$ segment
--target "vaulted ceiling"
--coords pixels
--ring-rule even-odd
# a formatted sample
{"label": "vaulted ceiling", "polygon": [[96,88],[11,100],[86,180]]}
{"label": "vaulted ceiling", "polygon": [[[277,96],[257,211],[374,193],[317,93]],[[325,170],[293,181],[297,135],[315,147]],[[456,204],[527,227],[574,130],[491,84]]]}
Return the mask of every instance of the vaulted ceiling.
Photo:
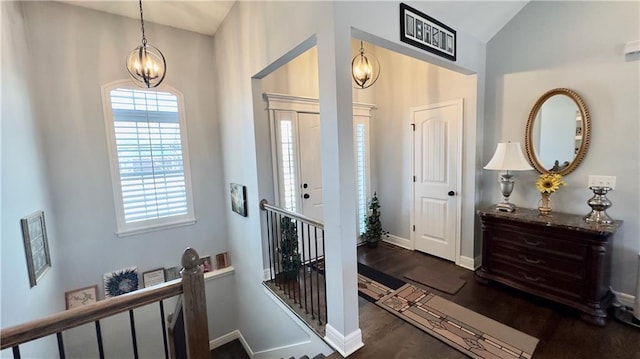
{"label": "vaulted ceiling", "polygon": [[[428,3],[429,15],[440,20],[456,29],[472,35],[483,42],[487,42],[527,4],[528,0],[520,1],[432,1]],[[144,0],[143,4],[144,16],[145,21],[166,25],[207,35],[213,35],[236,1],[206,0],[202,1],[186,0],[166,1],[162,0]],[[73,5],[80,6],[136,19],[139,19],[138,1],[134,0],[114,1],[74,1],[58,0]],[[419,7],[419,2],[411,2],[412,6]]]}

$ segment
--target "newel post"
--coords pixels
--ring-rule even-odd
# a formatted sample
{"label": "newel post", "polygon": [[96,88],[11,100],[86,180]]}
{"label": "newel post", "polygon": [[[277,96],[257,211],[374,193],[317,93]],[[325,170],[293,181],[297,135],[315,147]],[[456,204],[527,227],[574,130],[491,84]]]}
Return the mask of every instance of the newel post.
{"label": "newel post", "polygon": [[210,357],[208,325],[208,320],[206,306],[206,299],[204,283],[204,275],[202,270],[199,265],[200,259],[198,254],[193,248],[187,248],[183,253],[181,262],[184,268],[181,273],[184,293],[183,312],[187,353],[187,357],[193,359]]}

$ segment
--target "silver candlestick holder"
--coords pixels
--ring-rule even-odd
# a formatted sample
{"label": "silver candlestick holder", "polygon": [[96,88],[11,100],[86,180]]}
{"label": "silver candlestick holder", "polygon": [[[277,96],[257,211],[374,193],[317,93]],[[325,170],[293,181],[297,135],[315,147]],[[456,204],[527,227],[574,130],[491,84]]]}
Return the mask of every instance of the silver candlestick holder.
{"label": "silver candlestick holder", "polygon": [[588,223],[611,224],[615,221],[606,213],[606,209],[610,208],[612,205],[611,201],[606,197],[607,193],[613,189],[611,187],[603,186],[593,186],[589,187],[595,195],[586,202],[593,209],[590,213],[583,218]]}

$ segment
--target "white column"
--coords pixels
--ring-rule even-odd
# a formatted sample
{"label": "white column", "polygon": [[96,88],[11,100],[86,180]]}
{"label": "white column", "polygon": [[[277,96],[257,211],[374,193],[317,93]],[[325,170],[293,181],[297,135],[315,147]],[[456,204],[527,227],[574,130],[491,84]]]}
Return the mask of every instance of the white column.
{"label": "white column", "polygon": [[345,358],[363,346],[359,324],[357,278],[357,253],[356,204],[353,141],[352,96],[350,67],[351,57],[350,42],[351,34],[350,27],[344,25],[336,26],[334,21],[334,26],[326,26],[318,35],[319,93],[321,120],[321,140],[323,195],[323,212],[325,228],[325,257],[328,321],[325,340]]}

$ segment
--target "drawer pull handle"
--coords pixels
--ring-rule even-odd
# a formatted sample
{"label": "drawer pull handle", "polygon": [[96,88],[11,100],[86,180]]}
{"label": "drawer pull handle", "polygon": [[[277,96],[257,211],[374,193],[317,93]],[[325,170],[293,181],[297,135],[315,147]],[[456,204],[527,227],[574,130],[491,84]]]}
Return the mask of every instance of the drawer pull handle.
{"label": "drawer pull handle", "polygon": [[528,245],[535,246],[539,246],[540,244],[540,242],[538,241],[534,241],[536,242],[529,241],[526,239],[522,240]]}
{"label": "drawer pull handle", "polygon": [[539,259],[531,259],[529,258],[525,255],[520,255],[521,258],[526,262],[532,264],[537,264],[544,263],[544,261]]}
{"label": "drawer pull handle", "polygon": [[531,277],[526,274],[527,273],[521,272],[519,273],[526,279],[530,281],[537,282],[541,280],[541,277]]}

